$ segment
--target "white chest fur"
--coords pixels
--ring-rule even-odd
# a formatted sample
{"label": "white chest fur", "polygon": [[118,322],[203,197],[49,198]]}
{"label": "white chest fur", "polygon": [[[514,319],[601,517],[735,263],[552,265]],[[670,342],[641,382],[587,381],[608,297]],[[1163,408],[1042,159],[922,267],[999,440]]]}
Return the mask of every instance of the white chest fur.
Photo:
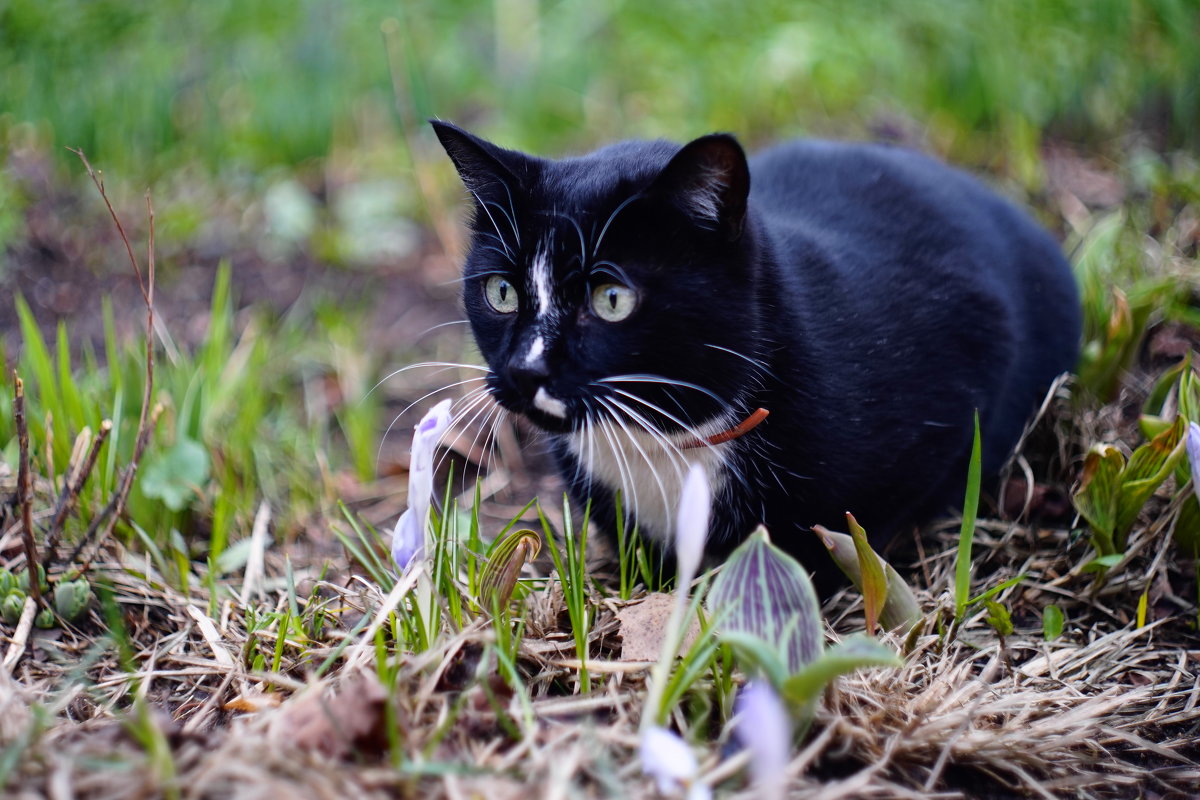
{"label": "white chest fur", "polygon": [[[692,462],[705,468],[713,497],[719,497],[726,475],[723,457],[727,445],[701,446],[684,449],[682,445],[696,442],[696,437],[686,433],[653,436],[640,430],[623,429],[618,424],[607,423],[568,435],[568,447],[591,480],[613,491],[621,491],[623,513],[636,518],[641,536],[659,541],[669,541],[674,535],[675,519],[684,479]],[[706,438],[723,430],[728,426],[718,422],[700,426],[695,432]]]}

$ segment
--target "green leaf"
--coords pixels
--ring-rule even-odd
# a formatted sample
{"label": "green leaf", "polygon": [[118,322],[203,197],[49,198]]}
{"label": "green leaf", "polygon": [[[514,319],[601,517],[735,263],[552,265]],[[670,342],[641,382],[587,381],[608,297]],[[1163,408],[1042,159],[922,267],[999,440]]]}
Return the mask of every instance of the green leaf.
{"label": "green leaf", "polygon": [[981,477],[981,442],[979,416],[977,409],[974,416],[974,430],[962,516],[962,520],[956,557],[955,589],[956,619],[961,619],[965,610],[969,594],[970,582],[971,551],[979,500]]}
{"label": "green leaf", "polygon": [[862,580],[861,590],[863,594],[864,602],[865,625],[867,634],[873,634],[883,605],[886,599],[888,590],[887,581],[881,561],[871,548],[865,531],[850,512],[846,512],[846,518],[854,544]]}
{"label": "green leaf", "polygon": [[982,592],[968,601],[967,606],[975,605],[980,602],[985,602],[1001,592],[1025,579],[1026,575],[1023,573],[1006,580],[995,586]]}
{"label": "green leaf", "polygon": [[1120,553],[1113,553],[1097,557],[1086,564],[1080,570],[1085,573],[1098,572],[1104,572],[1116,565],[1124,558],[1124,554]]}
{"label": "green leaf", "polygon": [[731,646],[740,661],[760,670],[774,687],[783,687],[790,675],[777,646],[749,633],[738,631],[723,631],[718,634],[721,641]]}
{"label": "green leaf", "polygon": [[808,573],[795,559],[770,544],[766,530],[761,525],[727,560],[724,568],[715,579],[707,597],[707,607],[715,614],[720,612],[720,633],[737,632],[749,634],[771,644],[790,675],[818,657],[823,647],[823,628],[818,600]]}
{"label": "green leaf", "polygon": [[1043,611],[1043,633],[1045,641],[1051,641],[1059,638],[1064,630],[1065,620],[1064,614],[1060,607],[1052,604],[1045,607]]}
{"label": "green leaf", "polygon": [[1164,427],[1169,426],[1170,420],[1161,418],[1167,399],[1171,392],[1181,380],[1185,372],[1190,366],[1193,355],[1189,352],[1187,356],[1165,371],[1158,377],[1143,406],[1142,418],[1150,417],[1163,420]]}
{"label": "green leaf", "polygon": [[539,554],[541,547],[541,540],[537,533],[528,529],[513,530],[505,536],[496,540],[480,573],[478,602],[483,609],[494,613],[507,607],[512,597],[521,569]]}
{"label": "green leaf", "polygon": [[1014,628],[1011,620],[1011,615],[1007,608],[1001,604],[991,600],[984,602],[988,612],[985,620],[1001,637],[1010,636],[1013,632]]}
{"label": "green leaf", "polygon": [[1200,502],[1195,493],[1195,487],[1193,487],[1193,493],[1182,502],[1173,530],[1173,538],[1184,553],[1193,558],[1200,558]]}
{"label": "green leaf", "polygon": [[903,662],[892,650],[869,637],[861,634],[852,636],[824,653],[820,657],[789,677],[781,689],[782,694],[794,707],[804,707],[817,698],[829,683],[836,677],[871,666],[901,666]]}
{"label": "green leaf", "polygon": [[196,441],[181,436],[174,446],[146,464],[140,483],[141,491],[146,497],[161,500],[171,511],[180,511],[187,507],[195,494],[200,492],[209,475],[209,457],[204,447]]}
{"label": "green leaf", "polygon": [[1116,447],[1106,444],[1097,444],[1090,449],[1086,457],[1080,486],[1073,498],[1077,510],[1086,519],[1093,530],[1096,548],[1103,556],[1114,552],[1113,533],[1116,526],[1117,506],[1120,490],[1121,473],[1125,466],[1124,456]]}
{"label": "green leaf", "polygon": [[1179,415],[1169,429],[1135,451],[1121,476],[1121,485],[1117,507],[1114,534],[1114,545],[1119,550],[1123,549],[1125,539],[1143,505],[1169,475],[1184,453],[1183,441],[1186,430],[1186,421]]}
{"label": "green leaf", "polygon": [[[875,553],[876,558],[882,563],[887,581],[887,594],[878,618],[886,630],[893,630],[902,627],[909,630],[922,619],[922,611],[911,588],[890,563]],[[859,557],[852,537],[844,533],[829,530],[819,525],[814,525],[813,529],[821,539],[835,563],[857,588],[862,592],[862,575]]]}

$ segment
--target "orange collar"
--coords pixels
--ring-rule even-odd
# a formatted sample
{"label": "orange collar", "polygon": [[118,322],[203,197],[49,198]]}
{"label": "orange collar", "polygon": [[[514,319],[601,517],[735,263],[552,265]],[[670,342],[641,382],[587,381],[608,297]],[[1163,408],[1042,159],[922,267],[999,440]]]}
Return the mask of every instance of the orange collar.
{"label": "orange collar", "polygon": [[767,418],[769,411],[763,408],[758,408],[745,419],[732,428],[702,439],[695,439],[679,446],[683,449],[688,449],[721,444],[740,437],[751,431]]}

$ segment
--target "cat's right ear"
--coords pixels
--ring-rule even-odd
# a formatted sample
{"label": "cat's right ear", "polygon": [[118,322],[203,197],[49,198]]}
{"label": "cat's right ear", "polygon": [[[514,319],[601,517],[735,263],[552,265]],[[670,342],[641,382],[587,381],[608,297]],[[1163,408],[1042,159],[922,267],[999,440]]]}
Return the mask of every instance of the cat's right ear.
{"label": "cat's right ear", "polygon": [[455,166],[465,186],[482,202],[484,197],[496,193],[504,194],[504,189],[514,191],[523,184],[517,171],[527,171],[527,158],[519,153],[501,148],[450,123],[434,119],[429,121],[447,154]]}

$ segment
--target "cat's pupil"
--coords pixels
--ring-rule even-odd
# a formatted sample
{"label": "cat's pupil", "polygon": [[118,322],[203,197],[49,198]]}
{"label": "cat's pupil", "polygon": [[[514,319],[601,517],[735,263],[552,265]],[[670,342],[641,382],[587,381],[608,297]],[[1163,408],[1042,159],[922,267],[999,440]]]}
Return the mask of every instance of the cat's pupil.
{"label": "cat's pupil", "polygon": [[617,306],[618,298],[618,292],[614,289],[608,289],[607,296],[611,309],[615,310]]}
{"label": "cat's pupil", "polygon": [[509,287],[506,282],[501,282],[499,289],[499,295],[502,302],[507,300],[507,296]]}

